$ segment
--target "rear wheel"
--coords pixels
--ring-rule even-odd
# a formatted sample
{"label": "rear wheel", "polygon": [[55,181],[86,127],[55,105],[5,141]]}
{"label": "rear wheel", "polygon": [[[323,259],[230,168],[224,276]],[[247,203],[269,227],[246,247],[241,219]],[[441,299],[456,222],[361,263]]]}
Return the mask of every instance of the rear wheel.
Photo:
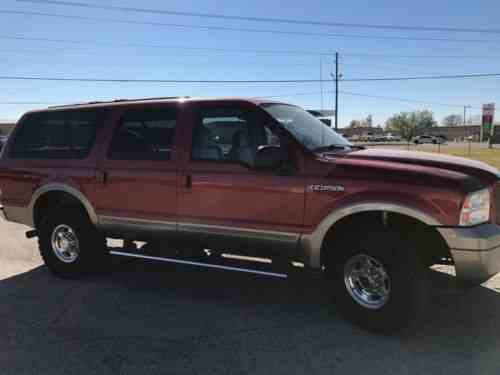
{"label": "rear wheel", "polygon": [[335,304],[344,317],[354,323],[369,330],[380,333],[390,333],[415,327],[419,317],[424,308],[425,300],[425,283],[426,275],[425,268],[420,261],[414,248],[409,242],[403,240],[396,234],[383,231],[369,234],[363,238],[355,241],[341,240],[334,243],[329,251],[329,258],[327,266],[330,277],[331,286],[334,292]]}
{"label": "rear wheel", "polygon": [[77,278],[83,276],[91,271],[101,268],[107,262],[107,256],[105,243],[105,239],[92,224],[85,213],[78,209],[60,209],[49,215],[41,222],[38,229],[39,247],[40,253],[45,263],[51,272],[57,276],[67,278]]}

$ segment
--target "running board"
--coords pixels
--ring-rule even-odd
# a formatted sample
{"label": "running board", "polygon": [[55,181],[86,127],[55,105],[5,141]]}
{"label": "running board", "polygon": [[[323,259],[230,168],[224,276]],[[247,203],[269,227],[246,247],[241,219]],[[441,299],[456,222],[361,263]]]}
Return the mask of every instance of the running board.
{"label": "running board", "polygon": [[128,257],[159,261],[202,267],[226,270],[247,273],[269,276],[281,278],[286,278],[289,276],[287,274],[272,272],[263,271],[246,268],[233,267],[213,264],[201,262],[190,261],[172,258],[151,256],[149,255],[136,254],[112,250],[110,253],[111,255]]}

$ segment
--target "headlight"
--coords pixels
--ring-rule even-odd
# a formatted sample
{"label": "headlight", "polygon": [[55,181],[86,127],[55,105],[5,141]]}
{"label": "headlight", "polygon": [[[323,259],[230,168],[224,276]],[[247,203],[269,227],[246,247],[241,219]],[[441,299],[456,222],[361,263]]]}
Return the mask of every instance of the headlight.
{"label": "headlight", "polygon": [[490,193],[488,189],[483,189],[478,191],[471,193],[466,197],[461,210],[460,219],[459,226],[472,226],[478,224],[483,223],[488,221],[490,217]]}

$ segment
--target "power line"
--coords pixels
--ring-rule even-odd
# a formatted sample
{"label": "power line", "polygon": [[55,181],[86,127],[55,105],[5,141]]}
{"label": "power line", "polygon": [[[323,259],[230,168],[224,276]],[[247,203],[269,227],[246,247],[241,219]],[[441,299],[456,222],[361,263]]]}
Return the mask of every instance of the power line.
{"label": "power line", "polygon": [[[396,101],[412,103],[433,105],[459,108],[463,108],[463,105],[459,104],[453,104],[440,102],[436,102],[424,100],[402,98],[398,97],[392,97],[359,93],[347,91],[339,90],[339,93],[346,95],[371,98],[392,101]],[[287,97],[302,96],[306,96],[319,95],[320,93],[318,90],[313,92],[287,93],[278,95],[266,96],[254,97],[257,98],[262,98],[260,99]],[[324,91],[325,94],[332,94],[335,92],[332,90],[328,91]],[[467,108],[480,109],[482,107],[469,107]]]}
{"label": "power line", "polygon": [[240,16],[217,13],[208,13],[154,9],[109,5],[105,5],[94,3],[85,3],[74,1],[50,0],[16,0],[22,2],[68,6],[95,9],[140,13],[169,15],[231,20],[259,22],[292,24],[297,25],[329,26],[355,28],[383,29],[388,30],[427,31],[450,32],[462,32],[477,33],[500,34],[500,29],[446,27],[436,26],[413,26],[401,25],[379,24],[370,24],[320,21],[282,18],[277,18],[250,16]]}
{"label": "power line", "polygon": [[350,82],[364,82],[387,81],[399,81],[422,80],[431,80],[454,79],[460,79],[496,77],[500,77],[500,73],[485,73],[481,74],[468,74],[446,75],[438,75],[418,76],[396,77],[389,77],[367,78],[352,78],[342,79],[339,81]]}
{"label": "power line", "polygon": [[[463,108],[463,105],[424,100],[403,98],[399,97],[392,97],[359,93],[347,91],[339,90],[339,93],[351,96],[364,97],[383,100],[404,102],[422,104],[451,107],[459,108]],[[278,95],[264,96],[256,96],[251,98],[258,99],[267,99],[285,97],[306,96],[319,95],[321,91],[314,91],[312,92],[286,93]],[[1,105],[48,105],[62,103],[57,101],[7,101],[3,102],[0,102]],[[323,91],[324,94],[334,94],[333,89],[328,91]],[[482,107],[466,106],[469,108],[480,110]]]}
{"label": "power line", "polygon": [[[238,60],[227,60],[226,55],[216,53],[196,51],[177,51],[173,57],[169,56],[167,61],[184,65],[189,64],[197,64],[207,61],[216,61],[227,62],[233,64]],[[16,55],[29,56],[36,55],[37,60],[23,58],[23,62],[34,62],[37,64],[48,64],[42,60],[37,58],[41,55],[54,56],[54,50],[48,51],[46,47],[40,49],[24,48],[1,48],[0,50],[0,55],[7,57],[8,52],[8,58],[2,61],[12,61],[16,57],[10,55]],[[95,49],[76,47],[66,47],[57,51],[57,56],[64,56],[69,55],[78,59],[80,55],[89,56],[99,56],[101,62],[103,55],[101,50]],[[258,54],[251,57],[247,57],[243,54],[233,56],[233,58],[240,57],[244,57],[244,63],[266,64],[262,67],[269,67],[270,63],[283,65],[283,63],[280,59],[276,60],[272,54]],[[308,61],[311,56],[305,55],[288,55],[286,60],[290,62],[286,67],[310,67],[314,64],[313,60]],[[118,54],[115,50],[112,55],[105,56],[106,64],[90,64],[94,66],[110,67],[111,61],[118,59],[123,63],[123,56],[129,56],[129,53]],[[159,55],[153,51],[147,51],[148,53],[143,52],[138,56],[134,56],[134,67],[138,64],[137,58],[141,61],[140,63],[146,62]],[[56,64],[61,65],[73,63],[66,59],[60,59]],[[272,59],[268,61],[263,61],[263,59]],[[113,67],[118,67],[114,62]],[[14,60],[17,64],[20,60]],[[50,64],[55,64],[51,61]]]}
{"label": "power line", "polygon": [[421,65],[417,65],[417,68],[414,68],[416,65],[401,63],[389,62],[385,61],[381,63],[380,62],[372,63],[370,60],[369,64],[365,61],[360,58],[357,60],[353,60],[349,59],[349,61],[342,64],[342,67],[347,69],[349,68],[353,68],[353,64],[356,70],[362,65],[363,70],[372,69],[385,72],[389,71],[393,72],[396,68],[400,72],[408,74],[429,74],[438,75],[444,73],[431,73],[427,70],[418,69]]}
{"label": "power line", "polygon": [[55,77],[27,76],[0,76],[0,80],[40,81],[50,81],[73,82],[98,82],[105,83],[103,82],[112,83],[196,83],[205,84],[203,83],[212,84],[216,83],[225,84],[233,84],[264,83],[315,83],[321,81],[318,79],[297,79],[275,80],[188,80],[166,79],[120,79],[98,78],[81,78],[73,77],[69,78]]}
{"label": "power line", "polygon": [[[59,39],[40,37],[34,37],[14,35],[0,35],[0,39],[13,40],[33,41],[40,42],[59,43],[75,45],[83,45],[90,44],[106,46],[133,47],[139,47],[159,49],[174,49],[196,51],[226,52],[233,53],[277,54],[305,55],[322,56],[333,56],[334,52],[320,51],[298,50],[251,49],[231,48],[216,48],[196,46],[186,46],[155,44],[133,43],[119,43],[95,41],[91,42],[87,42],[82,40],[72,39]],[[340,57],[378,57],[401,58],[434,59],[498,59],[500,56],[456,55],[405,55],[383,54],[347,53],[342,53]],[[39,50],[32,50],[36,52],[46,52],[41,49]],[[6,51],[2,47],[2,51]]]}
{"label": "power line", "polygon": [[408,55],[396,54],[374,53],[343,53],[342,56],[345,57],[355,56],[366,57],[389,58],[393,58],[414,59],[412,58],[421,59],[482,59],[480,60],[489,59],[496,59],[500,58],[500,56],[484,55],[422,55]]}
{"label": "power line", "polygon": [[37,16],[79,20],[113,23],[156,26],[180,28],[225,31],[236,31],[256,33],[265,33],[287,35],[294,35],[342,38],[367,39],[390,40],[404,40],[425,41],[463,43],[500,43],[495,40],[473,39],[463,39],[436,37],[423,37],[401,36],[377,35],[343,34],[335,33],[326,33],[269,29],[244,28],[238,27],[215,26],[199,25],[193,25],[174,23],[168,23],[148,21],[125,20],[121,19],[111,18],[92,17],[88,16],[59,14],[42,12],[24,11],[0,10],[0,14],[21,15]]}
{"label": "power line", "polygon": [[[343,94],[353,96],[365,97],[377,99],[406,102],[412,103],[425,104],[441,106],[454,107],[458,107],[463,108],[463,105],[446,103],[440,102],[436,102],[423,100],[394,97],[390,97],[377,95],[365,94],[353,92],[345,91],[339,91]],[[470,107],[468,108],[481,109],[481,107]]]}
{"label": "power line", "polygon": [[[138,47],[158,49],[173,49],[193,51],[205,51],[231,53],[269,54],[294,55],[328,56],[332,57],[335,53],[325,51],[291,50],[257,49],[227,48],[217,48],[197,46],[168,45],[160,44],[148,44],[131,42],[123,43],[95,41],[91,42],[87,42],[82,40],[72,39],[60,39],[40,37],[34,37],[14,35],[0,35],[0,39],[58,43],[73,45],[84,45],[91,44],[109,47],[109,46],[130,47],[134,48]],[[401,58],[438,59],[498,59],[500,56],[477,56],[441,55],[404,55],[382,54],[343,53],[340,57],[345,58],[345,56],[355,56]],[[41,50],[32,50],[36,52],[46,52]],[[2,47],[1,51],[5,51]]]}
{"label": "power line", "polygon": [[[38,81],[82,82],[135,83],[177,83],[224,84],[280,83],[313,83],[324,82],[324,80],[316,79],[294,79],[272,80],[191,80],[169,79],[128,79],[96,78],[66,77],[26,76],[11,76],[5,75],[0,77],[0,80]],[[363,82],[386,81],[430,80],[453,79],[485,78],[490,77],[500,77],[500,73],[487,73],[483,74],[444,75],[436,76],[419,76],[397,77],[360,78],[339,79],[340,82]]]}
{"label": "power line", "polygon": [[301,50],[278,50],[256,49],[223,48],[215,48],[195,46],[182,46],[158,44],[130,43],[117,43],[96,41],[92,42],[86,42],[81,40],[69,39],[58,39],[39,37],[30,37],[11,35],[0,35],[0,39],[17,40],[30,41],[45,42],[78,45],[93,44],[105,46],[135,47],[139,47],[161,49],[176,49],[183,50],[206,51],[222,52],[243,53],[270,54],[290,54],[301,55],[330,56],[333,54],[326,52],[320,52]]}

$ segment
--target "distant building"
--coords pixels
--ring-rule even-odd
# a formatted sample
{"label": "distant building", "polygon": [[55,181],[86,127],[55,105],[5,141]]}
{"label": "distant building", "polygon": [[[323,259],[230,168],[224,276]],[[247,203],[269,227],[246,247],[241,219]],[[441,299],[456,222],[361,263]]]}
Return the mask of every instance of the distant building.
{"label": "distant building", "polygon": [[447,140],[451,141],[458,140],[463,140],[471,136],[475,140],[479,140],[481,129],[481,125],[459,125],[457,126],[440,126],[429,128],[427,132],[424,133],[427,135],[439,135],[444,136]]}
{"label": "distant building", "polygon": [[[379,135],[384,133],[384,131],[382,127],[351,127],[347,128],[342,128],[338,129],[338,132],[349,138],[355,137],[360,137],[370,135]],[[390,133],[393,135],[397,135],[397,132],[392,131],[388,133]]]}

